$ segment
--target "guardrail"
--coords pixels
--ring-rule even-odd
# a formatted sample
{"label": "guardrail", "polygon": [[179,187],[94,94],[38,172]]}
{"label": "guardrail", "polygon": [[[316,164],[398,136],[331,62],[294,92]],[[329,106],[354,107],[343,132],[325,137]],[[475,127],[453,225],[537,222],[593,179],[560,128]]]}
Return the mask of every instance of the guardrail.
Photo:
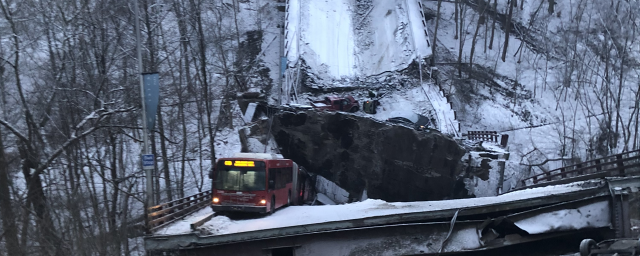
{"label": "guardrail", "polygon": [[[522,188],[527,188],[536,187],[542,185],[551,185],[567,183],[583,180],[615,176],[624,176],[640,172],[640,150],[636,150],[587,161],[573,165],[566,166],[549,171],[544,173],[538,174],[522,180]],[[526,184],[531,182],[531,186]]]}
{"label": "guardrail", "polygon": [[209,204],[211,199],[211,191],[208,190],[189,196],[165,203],[154,206],[147,209],[147,227],[149,231],[153,231],[180,219],[185,216],[203,208]]}
{"label": "guardrail", "polygon": [[508,142],[508,137],[510,137],[506,134],[501,135],[496,132],[498,131],[468,131],[467,134],[462,134],[467,136],[469,140],[481,141],[485,141],[498,143],[505,148]]}

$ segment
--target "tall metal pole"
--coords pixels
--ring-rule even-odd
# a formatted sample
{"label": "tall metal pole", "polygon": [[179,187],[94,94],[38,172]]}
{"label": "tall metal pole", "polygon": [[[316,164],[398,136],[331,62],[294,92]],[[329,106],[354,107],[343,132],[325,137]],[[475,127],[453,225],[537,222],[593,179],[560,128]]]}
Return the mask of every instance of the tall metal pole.
{"label": "tall metal pole", "polygon": [[279,91],[280,95],[278,104],[280,105],[284,104],[283,97],[283,89],[284,91],[283,84],[284,80],[283,78],[284,72],[281,71],[284,69],[286,73],[286,67],[283,67],[283,63],[282,59],[284,56],[284,45],[286,41],[285,35],[285,28],[287,23],[286,18],[286,13],[288,6],[288,1],[285,1],[285,11],[282,15],[282,25],[280,33],[280,42],[279,53],[280,59],[279,61],[280,65],[280,69],[278,72],[279,75],[278,82],[280,89]]}
{"label": "tall metal pole", "polygon": [[[143,75],[143,66],[140,33],[139,10],[138,1],[134,1],[135,21],[135,27],[137,47],[137,52],[139,75],[140,88],[142,105],[142,114],[143,136],[143,148],[140,154],[149,154],[149,146],[147,130],[147,122],[145,100],[144,84]],[[154,205],[153,200],[153,190],[152,169],[145,169],[146,181],[147,203],[147,207],[150,207]],[[142,161],[142,155],[141,158],[141,168],[143,168]]]}

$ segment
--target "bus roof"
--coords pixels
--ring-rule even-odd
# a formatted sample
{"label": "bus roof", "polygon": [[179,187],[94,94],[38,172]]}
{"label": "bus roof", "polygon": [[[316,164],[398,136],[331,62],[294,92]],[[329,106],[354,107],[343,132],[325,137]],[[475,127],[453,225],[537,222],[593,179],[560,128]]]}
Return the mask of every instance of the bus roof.
{"label": "bus roof", "polygon": [[246,158],[263,159],[267,160],[280,159],[284,159],[284,157],[283,156],[279,154],[261,153],[237,153],[233,156],[236,158]]}

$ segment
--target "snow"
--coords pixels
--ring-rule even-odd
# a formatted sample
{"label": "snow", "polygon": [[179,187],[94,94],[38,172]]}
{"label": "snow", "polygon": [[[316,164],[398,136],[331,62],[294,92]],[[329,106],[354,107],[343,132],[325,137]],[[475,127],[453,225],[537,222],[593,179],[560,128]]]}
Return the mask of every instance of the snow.
{"label": "snow", "polygon": [[607,200],[602,201],[579,207],[575,209],[564,209],[537,215],[521,220],[515,222],[514,224],[530,234],[540,234],[552,231],[579,230],[585,228],[592,228],[609,227],[611,220],[610,216],[609,201]]}
{"label": "snow", "polygon": [[284,157],[283,156],[279,154],[265,153],[238,153],[240,152],[233,154],[233,157],[240,158],[248,158],[267,159],[284,159]]}
{"label": "snow", "polygon": [[[391,203],[376,199],[370,199],[360,202],[338,205],[310,206],[289,206],[279,210],[271,215],[256,219],[232,220],[225,216],[218,216],[203,225],[200,229],[213,235],[218,235],[259,230],[337,221],[361,219],[371,217],[405,213],[422,212],[457,209],[487,206],[512,201],[524,200],[579,191],[583,189],[584,181],[570,184],[528,189],[505,194],[498,196],[452,200],[413,202],[399,202]],[[166,235],[187,233],[191,230],[181,226],[188,226],[188,220],[170,225],[155,234],[158,235]],[[188,218],[197,219],[197,213]],[[208,210],[204,209],[200,214],[206,214]]]}
{"label": "snow", "polygon": [[[538,46],[550,52],[546,54],[536,52],[526,43],[518,53],[522,41],[511,33],[505,61],[500,60],[505,38],[502,28],[496,27],[493,50],[484,47],[486,37],[484,27],[479,30],[473,64],[495,72],[491,81],[494,85],[469,79],[450,88],[453,95],[472,94],[473,100],[454,99],[462,131],[477,130],[497,131],[501,134],[509,135],[508,149],[512,156],[507,160],[504,185],[506,189],[513,188],[523,177],[542,172],[537,166],[530,170],[524,165],[540,163],[547,159],[561,158],[576,159],[571,161],[551,161],[540,167],[551,170],[565,165],[598,157],[595,151],[601,129],[600,124],[605,121],[602,113],[608,111],[601,108],[599,100],[603,97],[601,86],[605,67],[599,56],[586,43],[588,39],[579,38],[575,51],[567,51],[568,56],[560,56],[561,49],[571,42],[574,29],[599,31],[610,7],[605,3],[587,1],[577,5],[556,1],[555,14],[548,14],[546,2],[536,17],[536,22],[529,28]],[[450,51],[439,51],[439,61],[447,62],[458,58],[459,41],[454,38],[454,3],[443,2],[438,38],[439,49],[445,48]],[[635,106],[634,91],[637,86],[637,74],[625,73],[620,111],[624,126],[632,123],[631,113]],[[460,36],[466,41],[462,47],[462,62],[469,63],[472,36],[479,14],[465,5],[463,31]],[[514,8],[514,19],[527,27],[541,1],[524,1],[523,10]],[[563,84],[569,63],[564,61],[573,57],[581,62],[571,75],[571,87]],[[430,94],[429,98],[438,116],[449,106]],[[625,150],[622,128],[618,147],[606,154],[618,153]],[[430,10],[436,10],[436,1],[427,1],[423,4]],[[506,13],[506,1],[500,1],[498,11]],[[612,81],[612,90],[617,90],[619,81]],[[431,20],[427,26],[433,31],[435,20]],[[601,44],[605,37],[599,36],[595,44]],[[575,18],[579,15],[585,16],[579,24]],[[505,91],[513,92],[518,98],[508,95]],[[632,137],[627,147],[634,143]],[[620,62],[613,58],[612,63]],[[441,126],[440,131],[447,131]],[[621,8],[625,12],[629,9]],[[512,84],[519,83],[517,87]]]}
{"label": "snow", "polygon": [[249,102],[247,109],[244,114],[243,117],[243,119],[245,123],[249,123],[251,122],[256,110],[257,104],[253,102],[251,102],[250,104]]}
{"label": "snow", "polygon": [[459,125],[454,112],[451,105],[446,98],[443,91],[439,89],[439,87],[432,83],[423,83],[422,88],[426,95],[429,101],[435,110],[435,115],[437,118],[438,130],[446,134],[454,134],[457,138],[459,135]]}
{"label": "snow", "polygon": [[288,45],[287,54],[290,68],[296,65],[298,56],[302,57],[315,75],[328,82],[358,76],[368,76],[403,69],[416,58],[429,56],[431,51],[427,44],[427,40],[420,12],[416,0],[373,0],[370,9],[365,11],[361,18],[354,13],[357,6],[348,0],[325,1],[307,0],[289,0],[287,36]]}
{"label": "snow", "polygon": [[427,29],[424,17],[421,6],[420,0],[406,0],[406,4],[408,11],[409,9],[408,15],[410,22],[413,40],[414,40],[414,45],[418,56],[422,59],[427,57],[431,55],[432,53],[429,41]]}
{"label": "snow", "polygon": [[319,69],[323,68],[330,76],[338,78],[345,76],[353,76],[354,72],[353,68],[355,64],[355,46],[353,40],[353,29],[351,23],[351,17],[349,9],[349,1],[345,0],[326,1],[308,0],[302,0],[302,13],[301,17],[304,18],[301,24],[305,28],[301,34],[301,38],[305,43],[304,55],[313,57],[304,57],[310,65]]}
{"label": "snow", "polygon": [[[318,194],[322,193],[326,197],[333,202],[341,204],[347,203],[349,199],[349,193],[343,189],[333,182],[323,177],[318,175],[316,179],[315,189]],[[320,200],[320,198],[317,199]]]}
{"label": "snow", "polygon": [[336,205],[336,203],[327,196],[325,194],[321,193],[317,193],[316,195],[317,201],[321,203],[321,204],[328,205]]}
{"label": "snow", "polygon": [[186,216],[180,220],[177,221],[166,226],[161,228],[154,232],[155,235],[163,235],[174,234],[187,233],[191,232],[190,224],[201,219],[201,218],[205,216],[213,213],[210,207],[205,207],[191,214]]}

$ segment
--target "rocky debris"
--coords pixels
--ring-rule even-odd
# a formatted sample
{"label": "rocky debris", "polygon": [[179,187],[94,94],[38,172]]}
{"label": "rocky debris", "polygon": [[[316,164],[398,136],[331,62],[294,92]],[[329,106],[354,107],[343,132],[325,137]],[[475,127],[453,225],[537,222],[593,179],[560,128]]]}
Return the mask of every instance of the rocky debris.
{"label": "rocky debris", "polygon": [[354,5],[355,9],[353,11],[354,15],[352,17],[352,24],[354,24],[355,31],[354,32],[356,36],[359,40],[355,41],[357,48],[360,53],[369,49],[374,42],[373,34],[370,27],[371,23],[371,18],[370,13],[374,8],[372,0],[356,0]]}
{"label": "rocky debris", "polygon": [[358,201],[366,191],[367,197],[389,201],[410,201],[439,200],[451,197],[455,181],[461,169],[460,160],[465,152],[454,140],[436,131],[418,131],[402,126],[390,125],[373,119],[340,112],[306,111],[293,112],[283,111],[273,117],[272,132],[284,157],[289,158],[306,167],[310,172],[318,174],[337,184],[348,192],[351,201]]}
{"label": "rocky debris", "polygon": [[[473,142],[467,140],[461,144],[467,149],[467,153],[463,157],[464,172],[460,178],[463,180],[465,189],[468,191],[466,195],[458,195],[458,197],[475,197],[494,196],[498,195],[499,188],[504,186],[505,176],[505,163],[509,158],[509,153],[490,142]],[[485,143],[488,145],[483,145]]]}
{"label": "rocky debris", "polygon": [[401,89],[412,88],[419,84],[420,80],[418,63],[415,61],[411,62],[406,68],[394,71],[389,71],[374,75],[363,77],[357,77],[353,78],[345,77],[338,79],[327,77],[321,74],[323,72],[314,71],[307,65],[305,60],[302,59],[301,69],[302,85],[299,93],[303,93],[308,92],[312,93],[345,92],[356,90],[371,89],[377,90],[386,89]]}
{"label": "rocky debris", "polygon": [[266,118],[262,118],[239,129],[238,133],[239,135],[241,146],[241,152],[246,153],[272,153],[277,152],[277,146],[275,142],[271,136],[267,136],[269,129],[270,121]]}

